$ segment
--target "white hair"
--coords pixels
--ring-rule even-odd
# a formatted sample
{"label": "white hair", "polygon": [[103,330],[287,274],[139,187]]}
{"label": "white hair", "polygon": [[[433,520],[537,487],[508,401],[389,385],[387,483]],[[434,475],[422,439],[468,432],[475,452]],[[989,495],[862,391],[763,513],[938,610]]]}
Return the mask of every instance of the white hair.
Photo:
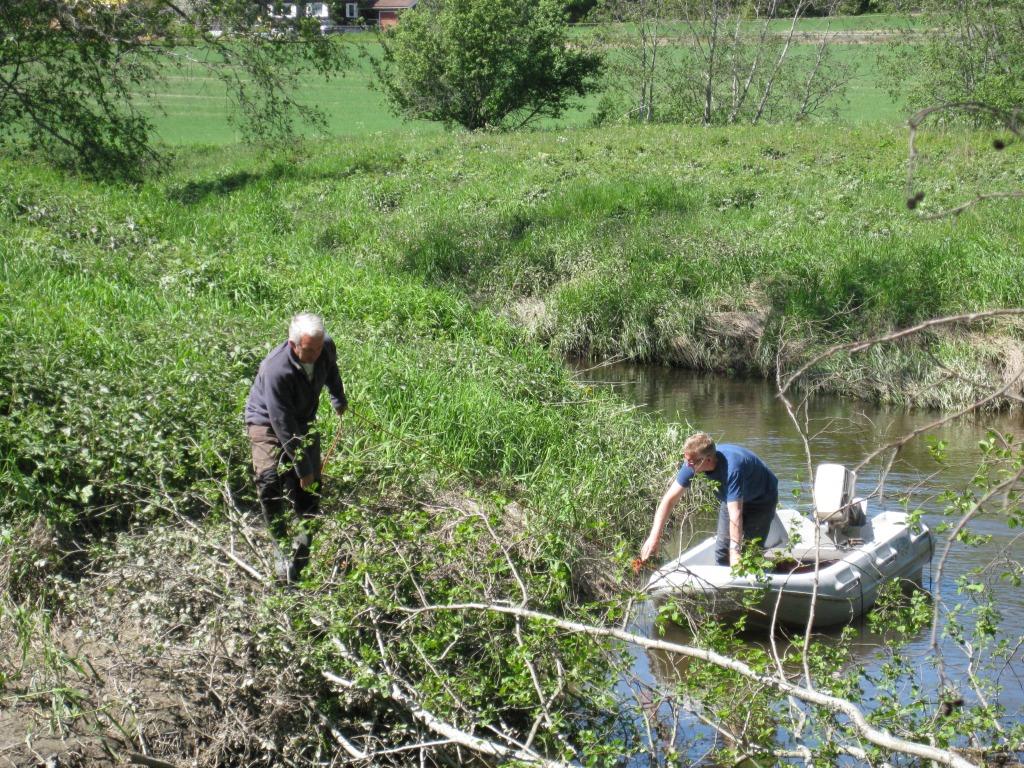
{"label": "white hair", "polygon": [[299,313],[292,318],[289,328],[289,340],[295,344],[299,344],[303,336],[322,337],[325,335],[325,328],[322,318],[318,315],[311,313]]}

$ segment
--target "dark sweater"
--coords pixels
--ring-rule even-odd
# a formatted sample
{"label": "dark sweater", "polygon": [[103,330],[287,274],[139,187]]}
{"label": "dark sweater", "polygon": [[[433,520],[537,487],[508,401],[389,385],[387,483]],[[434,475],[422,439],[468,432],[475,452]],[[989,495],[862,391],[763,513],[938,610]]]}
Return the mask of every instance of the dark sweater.
{"label": "dark sweater", "polygon": [[303,446],[303,440],[317,414],[321,390],[327,386],[333,407],[338,411],[348,405],[337,363],[337,352],[335,344],[329,336],[325,336],[323,350],[314,365],[312,379],[309,378],[287,341],[272,350],[262,362],[249,393],[244,412],[245,424],[271,427],[286,453],[295,463],[299,476],[316,473],[320,459],[312,451],[301,451],[296,462],[296,450]]}

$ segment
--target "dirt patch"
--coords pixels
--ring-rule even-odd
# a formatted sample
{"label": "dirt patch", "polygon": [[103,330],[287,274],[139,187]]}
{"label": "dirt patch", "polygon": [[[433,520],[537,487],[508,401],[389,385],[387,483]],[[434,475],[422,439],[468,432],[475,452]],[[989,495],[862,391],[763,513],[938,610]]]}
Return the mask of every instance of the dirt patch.
{"label": "dirt patch", "polygon": [[793,37],[795,42],[806,44],[818,44],[825,42],[839,44],[861,45],[880,44],[905,39],[906,33],[896,30],[836,30],[825,32],[796,32]]}
{"label": "dirt patch", "polygon": [[112,551],[82,581],[60,585],[65,603],[58,613],[5,603],[0,619],[1,679],[0,766],[86,766],[123,765],[132,753],[162,759],[174,765],[206,766],[225,765],[242,754],[247,765],[280,765],[297,722],[307,718],[295,676],[267,666],[252,646],[259,638],[254,629],[268,620],[260,607],[268,588],[242,573],[234,564],[214,555],[192,529],[179,526],[122,535]]}
{"label": "dirt patch", "polygon": [[1024,344],[1013,338],[1005,338],[1000,345],[1002,376],[1003,383],[1007,388],[1007,394],[1011,396],[1024,397]]}
{"label": "dirt patch", "polygon": [[549,321],[548,312],[545,302],[538,298],[528,297],[520,300],[511,305],[508,313],[511,319],[526,330],[531,336],[535,336],[544,329]]}
{"label": "dirt patch", "polygon": [[729,361],[733,371],[756,371],[759,350],[768,320],[768,313],[754,308],[746,311],[723,311],[709,314],[706,319],[705,342],[709,347],[714,358]]}

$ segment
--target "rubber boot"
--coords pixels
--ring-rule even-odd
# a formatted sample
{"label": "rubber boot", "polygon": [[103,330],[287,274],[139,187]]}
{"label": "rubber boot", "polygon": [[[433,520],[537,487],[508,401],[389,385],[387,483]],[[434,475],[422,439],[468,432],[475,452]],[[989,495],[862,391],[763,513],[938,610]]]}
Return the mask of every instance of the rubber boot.
{"label": "rubber boot", "polygon": [[289,585],[294,581],[293,576],[293,563],[291,558],[287,556],[275,542],[273,556],[274,561],[275,579],[279,585]]}
{"label": "rubber boot", "polygon": [[292,541],[292,551],[291,568],[289,576],[292,582],[296,582],[300,577],[302,571],[308,563],[310,558],[310,552],[311,538],[306,532],[301,532],[294,537]]}

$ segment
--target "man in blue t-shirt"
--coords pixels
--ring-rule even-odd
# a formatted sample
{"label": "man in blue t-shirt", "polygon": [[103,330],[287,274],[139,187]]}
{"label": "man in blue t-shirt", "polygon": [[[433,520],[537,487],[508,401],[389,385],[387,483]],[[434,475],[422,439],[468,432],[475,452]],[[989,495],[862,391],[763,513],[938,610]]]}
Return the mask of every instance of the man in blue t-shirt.
{"label": "man in blue t-shirt", "polygon": [[718,522],[715,556],[718,565],[734,565],[738,562],[744,541],[765,540],[773,520],[778,499],[778,480],[756,454],[740,446],[728,444],[716,445],[707,433],[700,432],[689,437],[684,444],[684,463],[658,505],[650,533],[641,550],[641,559],[645,561],[657,552],[662,532],[670,513],[689,486],[696,473],[701,472],[717,483],[716,493],[721,503]]}

